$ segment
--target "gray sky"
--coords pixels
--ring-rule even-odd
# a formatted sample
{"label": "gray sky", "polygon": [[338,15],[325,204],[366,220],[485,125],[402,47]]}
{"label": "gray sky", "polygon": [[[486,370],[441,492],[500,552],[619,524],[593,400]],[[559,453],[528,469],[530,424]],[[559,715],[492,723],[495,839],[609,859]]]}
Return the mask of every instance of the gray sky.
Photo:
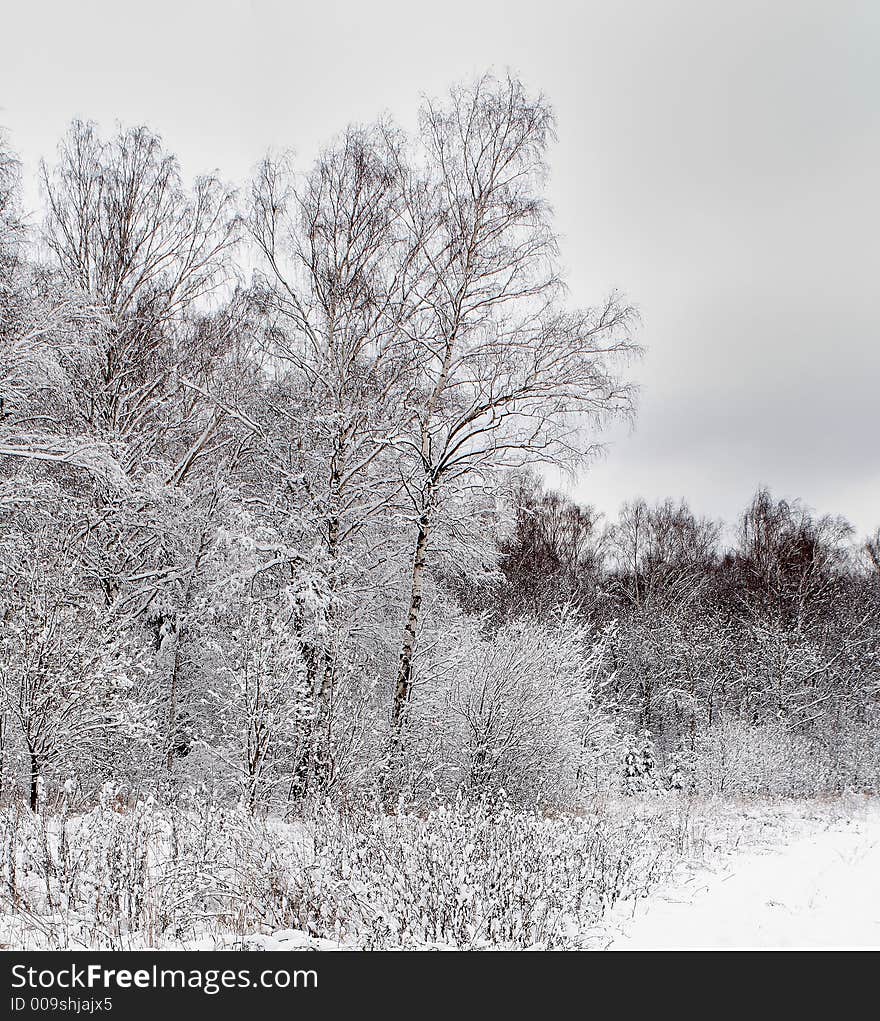
{"label": "gray sky", "polygon": [[440,93],[454,80],[508,67],[553,100],[559,122],[550,186],[574,303],[590,303],[612,287],[622,288],[642,310],[646,358],[637,371],[643,391],[636,431],[616,435],[607,459],[587,473],[576,494],[610,513],[632,495],[687,497],[698,512],[731,519],[760,482],[825,512],[845,513],[863,533],[880,523],[880,306],[878,296],[880,205],[880,7],[876,0],[597,2],[450,0],[429,5],[405,0],[282,2],[274,0],[156,0],[146,3],[33,1],[4,9],[0,66],[0,121],[31,175],[73,117],[147,124],[161,132],[189,175],[217,167],[227,179],[242,181],[266,149],[293,147],[306,159],[345,124],[387,112],[411,126],[421,92]]}

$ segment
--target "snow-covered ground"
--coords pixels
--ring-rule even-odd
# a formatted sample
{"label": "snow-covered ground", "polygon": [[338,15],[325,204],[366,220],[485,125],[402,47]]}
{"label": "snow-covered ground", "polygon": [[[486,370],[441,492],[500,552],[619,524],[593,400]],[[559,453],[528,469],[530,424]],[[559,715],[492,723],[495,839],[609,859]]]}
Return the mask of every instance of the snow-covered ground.
{"label": "snow-covered ground", "polygon": [[737,853],[724,860],[719,868],[695,872],[688,881],[665,889],[640,902],[628,919],[619,914],[605,944],[611,950],[697,948],[880,947],[880,809],[871,808],[850,819],[838,820],[827,830],[803,835],[786,846]]}

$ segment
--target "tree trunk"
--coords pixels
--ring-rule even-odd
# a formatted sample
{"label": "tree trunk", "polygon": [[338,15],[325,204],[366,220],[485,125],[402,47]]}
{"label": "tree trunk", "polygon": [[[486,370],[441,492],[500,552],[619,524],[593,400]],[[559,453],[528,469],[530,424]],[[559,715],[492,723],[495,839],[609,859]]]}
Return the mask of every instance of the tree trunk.
{"label": "tree trunk", "polygon": [[[177,749],[178,725],[178,679],[180,663],[180,623],[176,613],[166,621],[171,625],[161,641],[159,653],[162,658],[166,660],[168,671],[168,702],[166,732],[166,769],[170,772],[173,768],[174,760]],[[170,656],[166,643],[171,643]]]}
{"label": "tree trunk", "polygon": [[410,695],[412,685],[413,661],[421,613],[424,579],[431,522],[429,509],[424,509],[418,520],[418,530],[413,565],[410,600],[406,626],[404,632],[392,710],[391,729],[391,739],[392,751],[398,747],[402,736],[406,708]]}
{"label": "tree trunk", "polygon": [[322,653],[323,665],[319,691],[319,696],[322,709],[326,708],[331,699],[335,687],[336,673],[337,632],[338,622],[336,613],[339,587],[338,566],[340,523],[338,515],[334,513],[330,517],[327,524],[327,548],[330,567],[329,572],[329,595],[325,618],[326,633]]}
{"label": "tree trunk", "polygon": [[309,743],[308,786],[317,790],[327,790],[332,780],[334,769],[332,742],[332,713],[337,674],[338,626],[337,602],[339,585],[338,572],[338,559],[340,522],[338,514],[332,512],[327,523],[327,548],[329,563],[328,600],[324,615],[324,638],[320,649],[319,666],[320,674],[315,680],[314,714],[310,724]]}
{"label": "tree trunk", "polygon": [[30,753],[30,810],[36,813],[38,806],[40,771],[40,766],[39,759],[35,751],[31,749]]}

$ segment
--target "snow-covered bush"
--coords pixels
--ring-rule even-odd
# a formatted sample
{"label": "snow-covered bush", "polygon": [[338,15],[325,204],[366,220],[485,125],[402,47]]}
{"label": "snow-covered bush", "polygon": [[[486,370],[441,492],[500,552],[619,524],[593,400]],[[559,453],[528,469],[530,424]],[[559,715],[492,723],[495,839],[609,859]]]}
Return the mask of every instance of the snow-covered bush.
{"label": "snow-covered bush", "polygon": [[517,803],[559,804],[592,787],[597,763],[606,752],[611,732],[610,718],[598,699],[606,681],[606,632],[597,632],[565,609],[546,622],[519,619],[492,630],[480,617],[449,620],[418,667],[423,686],[411,720],[412,730],[435,737],[431,754],[443,767],[433,773],[437,783],[447,790],[460,788],[476,794],[503,790]]}
{"label": "snow-covered bush", "polygon": [[458,798],[427,813],[399,811],[390,815],[373,805],[344,814],[327,804],[297,825],[257,817],[243,806],[229,806],[203,789],[193,791],[175,808],[163,808],[150,800],[129,804],[108,785],[95,808],[86,813],[34,814],[12,806],[0,815],[0,902],[6,925],[23,924],[46,946],[88,947],[173,946],[208,935],[260,933],[292,928],[314,937],[367,947],[539,947],[572,946],[618,901],[644,896],[700,839],[685,806],[666,801],[661,810],[629,802],[626,811],[607,810],[552,817],[535,810],[515,810],[505,798]]}
{"label": "snow-covered bush", "polygon": [[880,791],[880,728],[875,724],[856,726],[849,724],[841,729],[809,734],[792,731],[781,723],[749,724],[735,717],[723,719],[697,736],[693,757],[692,776],[693,786],[702,793],[728,796],[753,795],[784,797],[809,797],[817,794],[839,794],[849,791]]}

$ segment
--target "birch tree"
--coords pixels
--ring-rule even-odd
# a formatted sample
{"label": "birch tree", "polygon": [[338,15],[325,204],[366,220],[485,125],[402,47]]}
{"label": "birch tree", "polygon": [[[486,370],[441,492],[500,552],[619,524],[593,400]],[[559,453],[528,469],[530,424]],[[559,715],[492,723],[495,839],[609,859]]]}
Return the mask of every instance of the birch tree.
{"label": "birch tree", "polygon": [[[177,677],[186,607],[178,602],[190,593],[191,561],[197,563],[205,550],[200,501],[173,496],[191,474],[196,463],[228,443],[219,436],[223,416],[180,382],[182,374],[203,381],[223,352],[226,333],[218,337],[210,302],[230,279],[229,257],[238,232],[232,192],[213,175],[198,177],[187,189],[175,158],[165,150],[159,137],[144,127],[121,129],[109,140],[102,139],[93,123],[74,121],[60,144],[56,164],[41,167],[48,210],[44,235],[66,285],[84,295],[100,320],[100,327],[58,354],[68,383],[68,402],[82,432],[110,447],[133,491],[121,501],[105,491],[97,493],[85,526],[105,534],[108,559],[103,569],[109,605],[130,582],[146,596],[131,601],[153,616],[157,660],[168,674],[168,766],[172,765],[176,731]],[[195,506],[190,543],[163,536],[162,517],[173,503]],[[155,598],[157,584],[165,596],[177,588],[179,600]],[[185,558],[179,563],[169,559],[176,552]],[[216,477],[215,466],[209,466],[207,478]]]}
{"label": "birch tree", "polygon": [[414,367],[406,400],[409,418],[395,445],[407,462],[406,489],[412,510],[411,579],[391,712],[391,750],[399,744],[410,694],[432,536],[447,494],[455,487],[482,484],[500,469],[535,462],[562,464],[580,461],[594,448],[583,428],[632,409],[632,390],[617,374],[621,360],[635,351],[629,332],[634,310],[615,294],[593,309],[567,310],[562,303],[564,290],[556,265],[557,241],[542,194],[547,149],[553,135],[553,114],[543,97],[531,97],[517,80],[484,77],[470,87],[454,89],[444,103],[427,102],[420,117],[428,183],[407,193],[410,223],[430,225],[423,246],[430,272],[417,333],[413,338]]}
{"label": "birch tree", "polygon": [[[409,338],[421,306],[420,288],[425,274],[421,232],[405,219],[404,196],[408,172],[403,138],[388,123],[350,128],[303,174],[295,174],[290,159],[263,162],[253,186],[250,228],[265,269],[256,297],[267,318],[264,353],[274,377],[268,392],[268,420],[262,430],[266,451],[283,487],[295,486],[294,512],[305,523],[302,544],[316,552],[317,583],[324,601],[312,670],[318,729],[326,731],[338,671],[340,618],[344,608],[350,623],[355,587],[363,601],[378,584],[364,575],[365,562],[352,551],[365,540],[368,527],[390,512],[400,487],[391,459],[393,438],[398,435],[411,359]],[[330,769],[330,736],[325,732],[314,753]]]}
{"label": "birch tree", "polygon": [[187,349],[183,327],[187,314],[228,279],[228,252],[235,241],[236,226],[232,193],[213,176],[197,177],[190,191],[185,188],[176,159],[162,147],[161,139],[143,126],[119,131],[113,139],[103,141],[93,123],[74,121],[59,146],[57,163],[42,166],[42,179],[48,207],[45,237],[66,282],[82,291],[106,317],[107,328],[76,366],[89,393],[83,412],[91,425],[113,439],[127,443],[127,462],[143,457],[164,440],[171,415],[162,413],[177,390],[178,368],[194,353]]}

